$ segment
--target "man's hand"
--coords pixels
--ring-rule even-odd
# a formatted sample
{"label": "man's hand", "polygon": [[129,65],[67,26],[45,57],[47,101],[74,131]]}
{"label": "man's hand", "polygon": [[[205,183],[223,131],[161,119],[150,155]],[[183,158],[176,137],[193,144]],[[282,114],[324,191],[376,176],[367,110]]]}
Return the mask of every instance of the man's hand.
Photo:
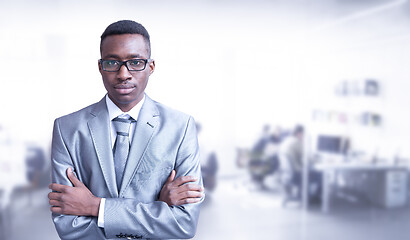
{"label": "man's hand", "polygon": [[102,198],[95,197],[83,183],[77,179],[73,172],[71,168],[67,168],[67,176],[74,186],[74,187],[53,183],[48,186],[53,192],[48,193],[49,203],[52,207],[50,209],[53,213],[70,215],[85,216],[98,216],[99,205]]}
{"label": "man's hand", "polygon": [[187,184],[190,182],[195,182],[197,179],[191,176],[182,176],[178,178],[174,181],[175,176],[177,171],[173,170],[172,171],[166,182],[162,188],[160,194],[159,200],[165,202],[170,206],[175,205],[180,205],[190,203],[194,203],[199,202],[201,197],[204,190],[200,185],[196,184]]}

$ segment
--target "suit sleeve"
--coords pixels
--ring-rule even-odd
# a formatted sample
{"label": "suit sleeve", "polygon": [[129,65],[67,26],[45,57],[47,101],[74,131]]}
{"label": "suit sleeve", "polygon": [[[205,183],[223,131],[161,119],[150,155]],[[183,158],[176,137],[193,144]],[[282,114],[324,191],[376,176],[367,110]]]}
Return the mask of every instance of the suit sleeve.
{"label": "suit sleeve", "polygon": [[[107,238],[115,238],[122,235],[135,236],[142,238],[179,238],[191,238],[195,235],[200,209],[200,205],[204,198],[202,197],[201,201],[197,203],[178,206],[168,206],[165,202],[159,201],[155,201],[151,203],[142,203],[135,199],[119,198],[110,198],[106,199],[105,212],[105,233]],[[175,161],[175,169],[177,173],[176,177],[186,175],[195,176],[199,179],[196,183],[202,185],[202,181],[199,158],[199,148],[194,120],[190,117],[187,122],[183,138],[178,147],[177,159]]]}
{"label": "suit sleeve", "polygon": [[[76,239],[105,239],[103,231],[97,225],[97,217],[91,217],[68,215],[52,214],[52,218],[57,232],[61,239],[65,240]],[[60,128],[58,118],[54,123],[52,142],[51,160],[52,170],[52,182],[69,186],[73,186],[66,174],[67,168],[70,167],[76,169],[75,165],[63,139]]]}

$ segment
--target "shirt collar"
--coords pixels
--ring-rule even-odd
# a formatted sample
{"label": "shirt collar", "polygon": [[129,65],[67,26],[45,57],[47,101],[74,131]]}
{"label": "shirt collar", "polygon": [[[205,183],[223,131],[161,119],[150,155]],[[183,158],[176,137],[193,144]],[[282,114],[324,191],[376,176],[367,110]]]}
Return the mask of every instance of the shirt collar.
{"label": "shirt collar", "polygon": [[137,120],[141,109],[145,101],[145,93],[142,100],[128,112],[124,112],[108,97],[108,93],[106,96],[106,103],[110,120],[112,121],[115,118],[119,116],[121,117],[126,115],[130,116],[135,120]]}

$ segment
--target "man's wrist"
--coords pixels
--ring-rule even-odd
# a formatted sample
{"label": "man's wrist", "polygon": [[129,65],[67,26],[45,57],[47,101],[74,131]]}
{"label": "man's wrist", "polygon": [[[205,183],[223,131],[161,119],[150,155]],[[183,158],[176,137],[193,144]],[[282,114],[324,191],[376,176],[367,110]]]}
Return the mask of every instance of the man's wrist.
{"label": "man's wrist", "polygon": [[93,216],[98,217],[99,209],[101,200],[102,199],[98,197],[94,197],[92,203],[92,207],[91,205],[90,212],[91,210],[90,215]]}

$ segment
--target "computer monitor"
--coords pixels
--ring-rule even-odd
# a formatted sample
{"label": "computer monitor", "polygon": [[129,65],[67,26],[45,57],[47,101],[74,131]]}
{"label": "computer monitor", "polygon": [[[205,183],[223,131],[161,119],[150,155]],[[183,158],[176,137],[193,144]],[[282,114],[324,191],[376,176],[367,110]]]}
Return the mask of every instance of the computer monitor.
{"label": "computer monitor", "polygon": [[345,153],[344,148],[345,148],[344,143],[344,138],[340,136],[324,135],[319,135],[317,139],[317,150],[318,152],[336,154],[341,154]]}

